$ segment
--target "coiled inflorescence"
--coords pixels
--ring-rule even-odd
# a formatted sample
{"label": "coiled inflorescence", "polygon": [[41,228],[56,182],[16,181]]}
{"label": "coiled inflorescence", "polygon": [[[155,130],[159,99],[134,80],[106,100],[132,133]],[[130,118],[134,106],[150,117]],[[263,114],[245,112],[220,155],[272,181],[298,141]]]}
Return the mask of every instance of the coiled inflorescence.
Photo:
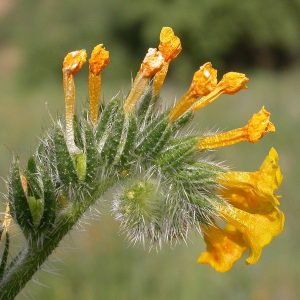
{"label": "coiled inflorescence", "polygon": [[[209,263],[218,271],[227,271],[247,248],[251,253],[248,263],[256,263],[263,247],[282,230],[284,218],[278,207],[278,197],[273,194],[282,181],[276,150],[272,150],[259,171],[250,173],[229,172],[220,164],[207,160],[207,150],[234,144],[242,141],[257,142],[266,133],[275,131],[274,125],[269,121],[270,115],[265,108],[255,114],[244,127],[213,135],[188,135],[181,129],[192,119],[195,112],[209,104],[223,94],[234,94],[245,88],[248,79],[243,73],[228,72],[217,82],[217,72],[210,63],[204,64],[194,75],[190,87],[174,107],[163,112],[156,108],[160,90],[165,79],[170,63],[181,51],[181,42],[170,27],[164,27],[161,32],[159,47],[149,49],[132,84],[132,88],[125,99],[114,98],[107,103],[99,105],[102,72],[109,62],[109,53],[102,44],[95,47],[89,61],[89,109],[79,116],[75,115],[75,92],[74,75],[79,72],[86,60],[86,50],[73,51],[67,55],[63,64],[63,77],[66,111],[65,124],[60,120],[53,124],[42,139],[35,154],[29,159],[27,168],[21,171],[17,159],[13,161],[8,182],[8,194],[9,210],[6,214],[5,229],[8,233],[8,219],[9,213],[23,231],[29,247],[43,252],[43,247],[51,247],[51,238],[58,242],[69,231],[83,213],[105,190],[114,185],[119,187],[112,202],[112,213],[121,224],[122,229],[131,241],[148,241],[150,246],[187,239],[188,231],[196,229],[203,232],[208,248],[199,258],[199,262]],[[217,218],[223,219],[227,225],[223,229],[217,225]],[[6,259],[3,254],[4,265],[1,270],[4,280]],[[7,269],[11,273],[17,262],[13,262]],[[55,247],[47,250],[48,256]]]}

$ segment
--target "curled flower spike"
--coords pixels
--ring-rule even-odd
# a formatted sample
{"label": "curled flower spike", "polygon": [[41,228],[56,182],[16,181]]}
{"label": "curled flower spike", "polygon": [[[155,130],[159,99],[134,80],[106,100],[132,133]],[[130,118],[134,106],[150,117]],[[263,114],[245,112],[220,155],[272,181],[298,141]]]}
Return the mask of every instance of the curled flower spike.
{"label": "curled flower spike", "polygon": [[247,141],[253,143],[258,142],[266,133],[271,132],[275,132],[275,126],[269,121],[270,117],[270,113],[263,107],[258,113],[254,114],[250,120],[248,121],[247,125],[242,128],[238,128],[227,132],[221,133],[211,136],[200,138],[198,144],[198,148],[202,150],[205,149],[212,149],[222,147],[239,143],[243,141]]}
{"label": "curled flower spike", "polygon": [[77,50],[79,51],[74,51],[67,54],[64,60],[62,69],[63,75],[63,81],[65,101],[66,119],[66,141],[69,151],[73,154],[80,153],[80,151],[76,145],[75,146],[74,137],[73,120],[75,105],[75,92],[74,75],[81,69],[83,65],[86,61],[87,53],[86,55],[86,50]]}
{"label": "curled flower spike", "polygon": [[89,94],[90,112],[90,119],[93,125],[96,125],[98,119],[99,105],[99,101],[101,86],[101,71],[106,68],[109,62],[109,51],[105,50],[103,44],[100,44],[93,48],[89,62],[89,71],[88,90]]}
{"label": "curled flower spike", "polygon": [[241,89],[245,89],[247,88],[246,84],[249,80],[244,74],[235,72],[227,72],[223,77],[221,81],[219,82],[214,90],[206,96],[200,99],[200,100],[193,104],[192,108],[194,111],[202,108],[210,104],[211,103],[221,95],[224,94],[234,94],[241,90]]}
{"label": "curled flower spike", "polygon": [[161,69],[163,65],[164,59],[160,51],[154,48],[149,48],[149,49],[141,65],[140,69],[135,78],[133,82],[131,90],[124,104],[124,111],[126,114],[130,113],[133,109],[136,103],[145,92],[149,83],[150,77],[154,75]]}
{"label": "curled flower spike", "polygon": [[169,117],[170,121],[173,122],[176,120],[189,109],[198,98],[207,95],[215,89],[217,85],[217,70],[213,68],[211,63],[207,62],[199,68],[199,70],[195,72],[192,81],[191,85],[189,89],[186,93],[179,101],[176,105],[171,111]]}
{"label": "curled flower spike", "polygon": [[158,94],[163,84],[168,71],[169,66],[170,62],[178,56],[182,49],[180,40],[174,33],[173,29],[170,27],[163,27],[160,34],[160,38],[159,51],[161,52],[164,59],[164,62],[162,67],[161,70],[156,73],[153,82],[153,94],[154,96]]}
{"label": "curled flower spike", "polygon": [[245,141],[256,143],[267,133],[276,131],[270,120],[270,114],[264,107],[250,119],[244,127],[211,136],[190,134],[195,130],[186,130],[185,125],[192,126],[191,121],[195,111],[209,104],[222,94],[234,94],[245,88],[248,78],[242,73],[230,72],[224,75],[221,81],[217,82],[217,72],[208,61],[195,72],[190,87],[174,108],[163,110],[164,105],[157,109],[157,100],[170,63],[181,52],[181,42],[170,27],[165,27],[161,31],[159,49],[149,49],[132,84],[132,88],[125,99],[115,98],[101,105],[101,115],[99,115],[99,101],[102,71],[109,63],[109,52],[100,44],[93,49],[89,63],[89,91],[90,113],[74,114],[75,98],[74,76],[82,67],[86,60],[86,50],[81,50],[68,53],[63,63],[63,78],[66,113],[66,130],[62,130],[60,120],[55,121],[43,136],[35,153],[28,159],[27,168],[22,170],[16,158],[12,163],[7,181],[8,190],[5,196],[9,203],[0,230],[0,235],[9,227],[11,216],[23,235],[25,242],[24,248],[11,257],[9,233],[0,249],[0,299],[13,299],[54,250],[60,242],[90,209],[110,190],[115,194],[109,199],[110,211],[131,243],[139,242],[158,249],[164,244],[174,244],[188,240],[188,232],[201,229],[207,248],[198,258],[198,263],[207,263],[219,272],[226,272],[240,259],[244,252],[249,251],[247,264],[255,264],[259,259],[263,250],[284,228],[284,214],[279,209],[279,197],[276,193],[282,181],[277,152],[273,148],[256,172],[243,172],[229,171],[219,163],[207,159],[208,150]]}

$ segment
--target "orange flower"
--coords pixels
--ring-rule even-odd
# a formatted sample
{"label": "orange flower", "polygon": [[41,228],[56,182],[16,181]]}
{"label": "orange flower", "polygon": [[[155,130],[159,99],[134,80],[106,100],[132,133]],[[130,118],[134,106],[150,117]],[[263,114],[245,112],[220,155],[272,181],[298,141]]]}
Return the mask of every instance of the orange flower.
{"label": "orange flower", "polygon": [[88,87],[90,107],[90,118],[93,125],[96,125],[98,119],[99,105],[99,100],[101,88],[101,71],[108,65],[109,61],[109,52],[104,48],[103,44],[99,44],[92,50],[91,57],[89,61],[89,76]]}
{"label": "orange flower", "polygon": [[246,249],[246,247],[241,234],[232,226],[228,226],[224,230],[216,226],[201,226],[202,231],[204,235],[204,239],[207,246],[207,250],[201,253],[196,262],[204,264],[204,263],[208,264],[212,267],[219,272],[226,272],[231,269],[234,263],[241,257],[243,253]]}
{"label": "orange flower", "polygon": [[155,75],[153,82],[153,94],[154,96],[158,94],[165,80],[165,78],[167,74],[170,62],[178,56],[182,49],[180,40],[174,33],[173,29],[170,27],[163,27],[160,34],[160,38],[159,51],[161,52],[164,59],[163,65],[160,71],[158,71]]}
{"label": "orange flower", "polygon": [[225,74],[220,82],[219,82],[214,90],[206,96],[201,99],[195,103],[192,107],[193,111],[198,110],[210,104],[211,103],[221,95],[224,94],[234,94],[243,89],[247,88],[246,84],[249,80],[244,74],[235,72],[230,72]]}
{"label": "orange flower", "polygon": [[282,182],[282,176],[278,161],[279,159],[276,151],[273,147],[257,172],[226,172],[219,178],[219,182],[223,187],[220,191],[222,197],[226,199],[235,206],[248,212],[259,212],[261,213],[266,212],[279,204],[279,197],[274,194]]}
{"label": "orange flower", "polygon": [[234,262],[238,260],[244,250],[249,249],[250,254],[246,261],[249,264],[255,264],[259,260],[263,248],[271,242],[283,229],[285,220],[284,215],[278,208],[279,203],[278,197],[273,194],[278,188],[282,181],[282,177],[278,163],[278,153],[272,148],[258,171],[249,173],[245,172],[228,172],[219,177],[219,182],[222,186],[220,189],[221,196],[232,205],[221,204],[219,203],[214,205],[221,218],[227,223],[225,229],[209,227],[204,229],[204,234],[207,245],[207,251],[200,255],[198,262],[203,263],[208,263],[218,271],[223,272],[229,270]]}
{"label": "orange flower", "polygon": [[140,69],[135,78],[133,82],[131,90],[125,102],[123,107],[126,114],[131,113],[135,105],[145,92],[147,88],[149,83],[150,77],[156,74],[163,66],[164,59],[160,51],[154,48],[150,48],[147,53],[141,65]]}
{"label": "orange flower", "polygon": [[217,70],[213,68],[211,63],[207,62],[199,68],[199,70],[195,72],[189,89],[176,105],[171,111],[169,117],[170,121],[173,122],[179,118],[183,114],[188,110],[199,97],[204,96],[208,94],[216,88],[217,82]]}
{"label": "orange flower", "polygon": [[75,92],[74,75],[81,69],[83,65],[86,61],[87,53],[86,55],[86,50],[81,50],[77,51],[74,51],[67,54],[64,60],[62,69],[63,73],[63,81],[65,101],[66,119],[66,142],[70,153],[75,154],[80,152],[80,151],[75,144],[74,139],[73,119],[75,106]]}
{"label": "orange flower", "polygon": [[270,113],[263,107],[258,113],[254,114],[250,120],[248,121],[247,125],[242,128],[235,129],[227,132],[221,133],[215,135],[202,138],[199,139],[198,146],[199,149],[212,149],[226,146],[235,144],[244,141],[255,143],[261,139],[266,133],[271,132],[275,132],[275,126],[269,121],[270,117]]}

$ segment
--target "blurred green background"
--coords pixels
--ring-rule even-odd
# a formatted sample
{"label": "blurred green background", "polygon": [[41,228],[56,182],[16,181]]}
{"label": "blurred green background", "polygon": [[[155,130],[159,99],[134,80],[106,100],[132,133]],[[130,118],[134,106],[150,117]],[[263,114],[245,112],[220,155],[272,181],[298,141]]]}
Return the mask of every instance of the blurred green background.
{"label": "blurred green background", "polygon": [[[299,234],[300,204],[298,192],[300,173],[299,153],[300,145],[299,131],[300,127],[300,0],[259,0],[245,1],[223,0],[162,0],[142,1],[102,0],[70,1],[46,0],[42,1],[26,0],[0,0],[0,175],[6,178],[12,154],[18,154],[23,163],[37,145],[38,137],[51,121],[51,117],[63,113],[63,96],[61,80],[61,63],[66,52],[84,47],[90,52],[94,45],[102,41],[110,51],[111,63],[103,75],[103,96],[107,100],[119,91],[126,93],[130,85],[130,80],[136,71],[148,47],[155,47],[158,43],[159,32],[162,26],[172,26],[182,40],[183,52],[171,66],[170,73],[163,91],[163,105],[169,105],[175,97],[179,98],[188,86],[194,71],[205,61],[212,61],[220,74],[232,70],[246,73],[250,78],[249,89],[231,97],[226,96],[199,112],[193,125],[201,130],[212,129],[230,129],[244,125],[250,116],[264,105],[272,112],[272,120],[277,126],[277,131],[256,145],[242,144],[221,150],[213,155],[237,170],[256,170],[272,145],[279,151],[284,180],[280,193],[282,197],[282,209],[286,215],[285,231],[265,249],[258,265],[247,267],[243,261],[238,262],[231,271],[225,274],[218,274],[207,266],[196,264],[196,258],[205,247],[197,233],[191,235],[188,245],[183,244],[171,249],[166,246],[159,253],[145,249],[141,246],[131,246],[119,232],[118,224],[109,216],[109,208],[98,206],[102,214],[84,219],[79,227],[67,237],[59,249],[17,299],[57,299],[61,300],[78,299],[146,299],[225,299],[292,300],[300,299],[300,268],[299,255],[300,245]],[[80,110],[86,101],[86,67],[77,77],[77,105]],[[0,190],[6,190],[3,182]]]}

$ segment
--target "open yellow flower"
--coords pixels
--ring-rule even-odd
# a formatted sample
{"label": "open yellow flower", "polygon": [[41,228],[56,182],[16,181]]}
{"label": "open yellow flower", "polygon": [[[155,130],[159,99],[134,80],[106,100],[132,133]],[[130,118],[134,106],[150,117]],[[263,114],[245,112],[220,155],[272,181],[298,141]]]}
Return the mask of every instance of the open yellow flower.
{"label": "open yellow flower", "polygon": [[278,208],[279,203],[278,198],[274,193],[278,188],[282,181],[282,177],[278,162],[278,154],[273,147],[257,172],[226,172],[220,176],[219,182],[222,186],[220,189],[220,195],[232,205],[216,204],[215,208],[218,212],[220,216],[227,224],[224,229],[210,227],[203,230],[206,243],[207,243],[207,251],[201,254],[198,260],[199,263],[208,263],[218,271],[223,272],[229,270],[242,254],[242,252],[248,248],[250,252],[249,257],[245,260],[249,264],[255,264],[259,260],[263,248],[271,242],[273,238],[280,234],[283,229],[284,223],[284,215]]}
{"label": "open yellow flower", "polygon": [[220,177],[219,182],[223,187],[220,191],[223,198],[227,199],[230,203],[239,208],[249,212],[261,212],[271,210],[269,209],[279,204],[278,197],[274,193],[278,188],[282,181],[282,176],[278,161],[278,155],[275,149],[273,147],[257,172],[227,172]]}
{"label": "open yellow flower", "polygon": [[272,211],[266,214],[255,214],[249,213],[235,207],[229,208],[225,206],[218,206],[217,209],[221,216],[225,220],[231,225],[235,227],[237,231],[241,233],[246,244],[250,251],[250,254],[246,261],[249,264],[255,264],[259,259],[261,255],[262,249],[271,242],[273,238],[280,234],[283,228],[284,224],[284,216],[282,212],[275,206]]}

